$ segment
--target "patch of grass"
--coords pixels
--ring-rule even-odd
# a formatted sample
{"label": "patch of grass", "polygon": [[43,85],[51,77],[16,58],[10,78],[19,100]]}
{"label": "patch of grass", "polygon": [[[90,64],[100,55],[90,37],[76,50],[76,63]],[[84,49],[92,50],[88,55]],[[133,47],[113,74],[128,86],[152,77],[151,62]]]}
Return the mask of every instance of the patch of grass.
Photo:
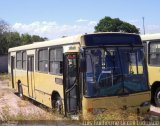
{"label": "patch of grass", "polygon": [[6,93],[2,92],[0,94],[0,100],[4,95]]}
{"label": "patch of grass", "polygon": [[110,111],[112,110],[105,112],[101,114],[96,115],[94,118],[96,120],[137,120],[141,118],[141,117],[134,113],[130,113],[126,111],[118,110],[114,111],[116,110]]}
{"label": "patch of grass", "polygon": [[10,118],[9,113],[9,106],[5,105],[7,106],[5,106],[1,108],[2,110],[1,117],[3,118],[0,120],[4,121],[8,120]]}
{"label": "patch of grass", "polygon": [[26,115],[25,113],[21,112],[20,111],[17,115],[13,116],[12,116],[11,120],[15,121],[14,120],[20,121],[27,120],[54,120],[55,118],[51,115],[49,115],[45,113],[40,112],[36,112],[31,114]]}
{"label": "patch of grass", "polygon": [[9,75],[6,73],[1,73],[0,76],[0,81],[9,80]]}
{"label": "patch of grass", "polygon": [[17,100],[17,103],[18,107],[26,107],[30,104],[28,102],[19,100],[18,102]]}
{"label": "patch of grass", "polygon": [[3,97],[5,93],[3,91],[1,94],[2,98]]}
{"label": "patch of grass", "polygon": [[0,95],[0,99],[3,98],[4,94],[4,93],[3,91]]}
{"label": "patch of grass", "polygon": [[28,99],[26,99],[27,101],[22,100],[24,101],[19,100],[18,99],[17,104],[20,110],[18,113],[12,114],[10,113],[9,106],[6,106],[2,108],[2,112],[0,116],[0,118],[2,114],[2,119],[0,119],[0,120],[5,121],[16,121],[31,120],[35,121],[38,120],[61,120],[63,117],[65,121],[65,119],[63,115],[59,115],[59,114],[53,112],[53,110],[41,104],[37,105],[40,109],[33,109],[32,111],[23,109],[24,108],[28,106],[29,104]]}
{"label": "patch of grass", "polygon": [[122,109],[118,109],[117,107],[117,109],[113,107],[114,108],[110,108],[102,111],[97,109],[97,112],[93,113],[95,114],[88,113],[90,114],[84,115],[86,116],[82,118],[85,120],[101,120],[99,121],[104,120],[109,120],[107,121],[114,120],[112,121],[117,120],[147,120],[151,117],[147,115],[150,115],[146,113],[147,114],[137,114],[134,110],[130,109],[132,110],[128,109],[126,110]]}
{"label": "patch of grass", "polygon": [[160,117],[158,116],[152,116],[151,115],[150,120],[156,122],[154,121],[160,122]]}
{"label": "patch of grass", "polygon": [[47,114],[49,113],[38,111],[39,112],[35,111],[34,113],[27,114],[21,111],[18,113],[14,115],[10,113],[9,108],[8,106],[4,106],[3,108],[2,106],[2,114],[1,112],[2,119],[0,119],[0,120],[5,121],[17,121],[32,120],[34,121],[39,120],[57,120],[54,118],[56,117],[51,114]]}
{"label": "patch of grass", "polygon": [[120,121],[125,122],[130,121],[132,123],[138,122],[142,122],[143,124],[143,122],[147,124],[148,121],[148,123],[151,122],[149,123],[156,122],[154,123],[158,122],[158,125],[160,121],[160,117],[154,117],[148,114],[138,115],[135,113],[122,110],[109,110],[111,111],[107,111],[103,113],[96,115],[97,116],[92,116],[92,119],[90,120],[94,120],[96,123],[96,121],[99,122],[104,122],[109,121],[107,122],[114,121],[112,122]]}
{"label": "patch of grass", "polygon": [[56,117],[56,121],[57,120],[64,118],[62,119],[64,120],[68,119],[66,117],[65,119],[63,114],[58,114],[60,113],[54,112],[56,111],[44,105],[40,104],[37,106],[50,114],[49,115],[53,116],[55,120]]}

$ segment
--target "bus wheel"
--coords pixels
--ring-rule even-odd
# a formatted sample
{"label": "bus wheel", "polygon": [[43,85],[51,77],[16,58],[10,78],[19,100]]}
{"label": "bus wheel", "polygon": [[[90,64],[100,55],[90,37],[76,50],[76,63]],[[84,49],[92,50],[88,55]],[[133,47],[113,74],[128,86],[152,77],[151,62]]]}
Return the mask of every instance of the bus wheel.
{"label": "bus wheel", "polygon": [[154,99],[156,106],[160,107],[160,88],[159,86],[156,90],[154,97]]}
{"label": "bus wheel", "polygon": [[57,96],[56,98],[52,100],[52,104],[54,111],[60,114],[62,114],[62,101],[60,97],[61,96]]}

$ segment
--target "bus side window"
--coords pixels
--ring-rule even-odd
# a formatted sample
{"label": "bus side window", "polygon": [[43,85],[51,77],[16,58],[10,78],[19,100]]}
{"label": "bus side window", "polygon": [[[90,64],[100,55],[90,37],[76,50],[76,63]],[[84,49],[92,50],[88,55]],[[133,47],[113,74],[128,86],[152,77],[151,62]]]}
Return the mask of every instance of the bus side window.
{"label": "bus side window", "polygon": [[16,68],[18,69],[22,69],[22,51],[18,51],[16,54]]}
{"label": "bus side window", "polygon": [[41,49],[43,50],[39,50],[38,53],[38,69],[39,71],[47,73],[48,71],[48,49]]}
{"label": "bus side window", "polygon": [[150,65],[159,66],[160,64],[160,42],[151,42],[149,45],[149,63]]}
{"label": "bus side window", "polygon": [[51,50],[50,48],[49,54],[50,52],[49,57],[50,55],[49,62],[49,72],[52,74],[58,74],[58,75],[63,73],[63,52],[62,48],[52,48]]}
{"label": "bus side window", "polygon": [[27,60],[27,56],[26,51],[23,51],[22,54],[22,69],[25,70],[26,70]]}

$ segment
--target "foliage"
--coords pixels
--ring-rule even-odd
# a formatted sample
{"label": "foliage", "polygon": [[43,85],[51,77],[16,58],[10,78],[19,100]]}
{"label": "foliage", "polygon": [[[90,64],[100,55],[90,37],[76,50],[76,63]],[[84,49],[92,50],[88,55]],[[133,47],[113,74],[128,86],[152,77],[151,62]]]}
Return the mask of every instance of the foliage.
{"label": "foliage", "polygon": [[32,42],[38,42],[48,40],[46,37],[43,38],[37,35],[33,35],[31,38]]}
{"label": "foliage", "polygon": [[0,20],[0,34],[2,34],[4,32],[9,31],[9,27],[8,23],[3,20]]}
{"label": "foliage", "polygon": [[19,32],[12,31],[11,32],[10,27],[8,23],[3,20],[0,20],[0,55],[6,54],[8,53],[8,49],[12,47],[20,46],[21,45],[30,44],[34,42],[39,42],[47,40],[47,38],[44,38],[37,35],[29,35],[28,33],[22,34],[17,33]]}
{"label": "foliage", "polygon": [[118,18],[111,19],[113,18],[109,17],[103,17],[105,18],[101,19],[97,25],[96,27],[95,25],[95,32],[120,32],[135,33],[139,33],[139,29],[137,28],[135,28],[137,27],[133,25],[123,21]]}
{"label": "foliage", "polygon": [[26,34],[22,34],[21,37],[21,39],[22,45],[29,44],[33,43],[32,42],[31,35],[30,36],[27,32]]}

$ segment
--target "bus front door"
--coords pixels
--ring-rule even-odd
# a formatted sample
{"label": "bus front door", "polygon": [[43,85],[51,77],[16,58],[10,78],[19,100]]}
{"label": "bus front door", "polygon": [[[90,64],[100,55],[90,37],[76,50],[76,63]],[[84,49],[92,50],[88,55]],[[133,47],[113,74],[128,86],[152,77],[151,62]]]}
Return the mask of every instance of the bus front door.
{"label": "bus front door", "polygon": [[64,67],[65,67],[64,70],[64,98],[65,114],[66,116],[73,115],[77,115],[80,109],[80,90],[78,70],[78,55],[75,53],[71,53],[73,54],[66,54],[64,60],[65,58]]}
{"label": "bus front door", "polygon": [[28,93],[29,97],[34,98],[34,57],[35,56],[32,55],[28,56],[27,61],[27,75],[28,89]]}

